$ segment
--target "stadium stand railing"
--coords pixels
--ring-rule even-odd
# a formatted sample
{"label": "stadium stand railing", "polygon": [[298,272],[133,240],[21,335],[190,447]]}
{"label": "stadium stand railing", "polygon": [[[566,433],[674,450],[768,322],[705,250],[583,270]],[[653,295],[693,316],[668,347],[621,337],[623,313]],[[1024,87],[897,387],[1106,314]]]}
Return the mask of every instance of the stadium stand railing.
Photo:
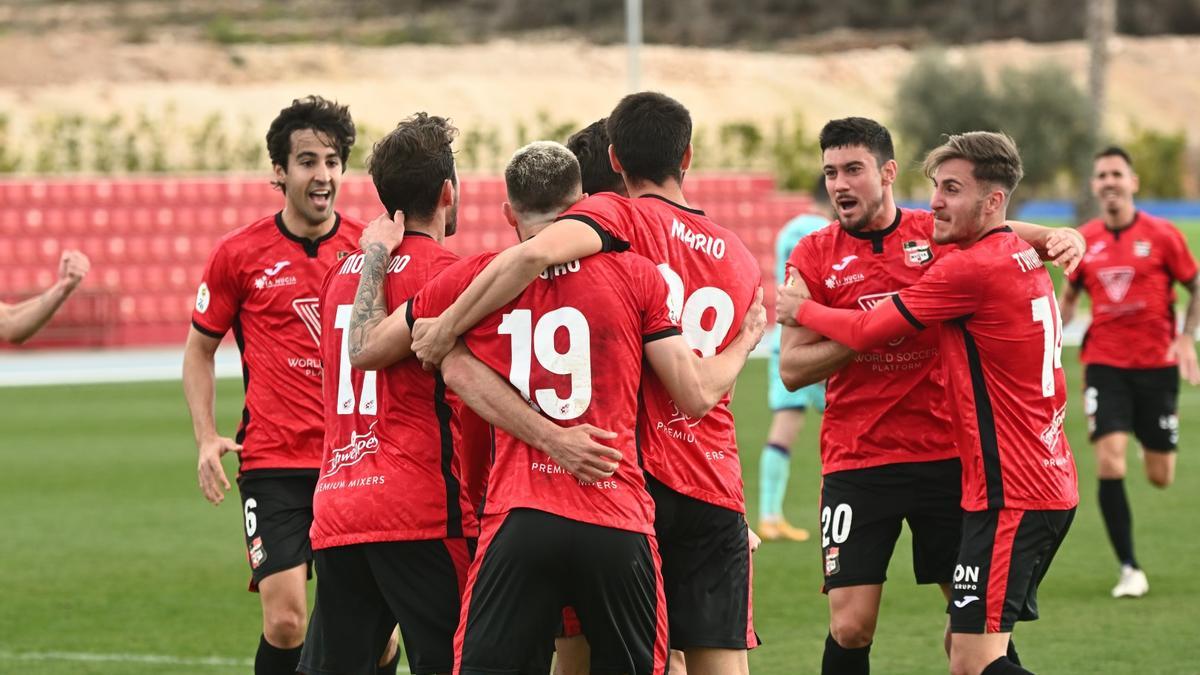
{"label": "stadium stand railing", "polygon": [[[92,271],[82,287],[27,348],[180,345],[186,337],[197,286],[209,252],[223,234],[281,209],[282,198],[265,179],[255,176],[92,179],[32,179],[0,181],[0,298],[12,303],[53,284],[61,250],[80,249],[92,260]],[[784,223],[810,207],[809,197],[777,192],[771,174],[689,174],[684,189],[693,205],[706,211],[716,222],[736,232],[761,264],[768,309],[774,305],[774,237]],[[462,255],[510,246],[514,236],[499,212],[506,193],[501,176],[462,175],[458,233],[446,241],[449,247]],[[344,179],[337,202],[339,212],[367,221],[383,211],[369,177],[355,174]]]}

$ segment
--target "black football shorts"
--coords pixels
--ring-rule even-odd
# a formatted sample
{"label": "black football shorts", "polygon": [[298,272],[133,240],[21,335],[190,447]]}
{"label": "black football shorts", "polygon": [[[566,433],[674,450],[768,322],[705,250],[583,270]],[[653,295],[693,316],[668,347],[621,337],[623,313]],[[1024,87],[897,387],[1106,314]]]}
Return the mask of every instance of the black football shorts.
{"label": "black football shorts", "polygon": [[308,565],[308,574],[311,579],[312,554],[309,533],[313,520],[312,501],[319,474],[318,470],[298,469],[263,469],[243,472],[236,479],[242,503],[243,528],[248,560],[251,570],[250,591],[256,591],[260,582],[272,574],[301,565]]}
{"label": "black football shorts", "polygon": [[666,595],[671,649],[681,650],[695,648],[750,649],[761,644],[753,628],[751,583],[752,571],[746,522],[743,514],[701,501],[672,490],[651,476],[646,475],[647,488],[655,502],[655,527],[662,559],[662,575]]}
{"label": "black football shorts", "polygon": [[1088,417],[1090,441],[1114,432],[1132,432],[1144,449],[1151,451],[1170,452],[1177,449],[1179,429],[1177,412],[1180,381],[1178,368],[1174,366],[1151,369],[1129,369],[1089,363],[1085,369],[1085,412]]}
{"label": "black football shorts", "polygon": [[1037,510],[998,509],[964,514],[961,549],[954,572],[949,610],[952,632],[974,634],[1011,632],[1016,621],[1032,621],[1038,618],[1037,591],[1071,525],[1076,510]]}
{"label": "black football shorts", "polygon": [[961,533],[961,464],[958,458],[931,462],[903,463],[831,473],[823,477],[820,510],[822,558],[824,577],[823,592],[840,587],[882,584],[904,521],[908,522],[912,535],[914,575],[918,584],[947,583],[951,581]]}
{"label": "black football shorts", "polygon": [[315,550],[317,583],[316,598],[300,663],[301,671],[310,675],[335,675],[373,672],[393,628],[398,625],[411,674],[422,675],[451,672],[453,665],[453,641],[460,614],[460,602],[475,544],[475,539],[455,538],[445,539],[368,543]]}

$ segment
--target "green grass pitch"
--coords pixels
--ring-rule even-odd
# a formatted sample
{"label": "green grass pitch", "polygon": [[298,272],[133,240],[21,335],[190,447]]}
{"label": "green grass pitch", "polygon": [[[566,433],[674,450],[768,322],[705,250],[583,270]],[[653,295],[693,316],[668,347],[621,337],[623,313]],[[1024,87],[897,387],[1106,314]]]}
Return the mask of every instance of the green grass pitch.
{"label": "green grass pitch", "polygon": [[[0,552],[0,673],[249,673],[248,666],[57,660],[46,655],[51,652],[166,655],[186,659],[252,659],[259,630],[257,598],[245,591],[247,572],[240,535],[241,515],[235,490],[219,509],[205,503],[196,487],[190,427],[178,383],[0,389],[0,408],[5,411],[4,439],[0,451],[0,513],[4,513]],[[1077,520],[1041,592],[1042,620],[1017,627],[1016,639],[1024,660],[1038,672],[1063,674],[1128,673],[1200,673],[1195,620],[1200,602],[1200,579],[1196,571],[1200,475],[1191,465],[1199,432],[1192,422],[1200,408],[1200,389],[1184,388],[1181,403],[1183,438],[1178,482],[1168,491],[1154,490],[1140,474],[1141,464],[1132,455],[1130,488],[1140,557],[1151,579],[1151,594],[1140,600],[1114,601],[1107,596],[1117,572],[1096,508],[1094,466],[1084,435],[1076,351],[1063,354],[1072,383],[1068,428],[1081,473],[1082,503]],[[755,556],[755,621],[765,645],[751,654],[753,673],[817,673],[827,621],[817,543],[766,543]],[[914,586],[906,532],[894,558],[872,656],[875,672],[900,675],[945,672],[941,640],[945,607],[936,588]],[[735,403],[751,521],[757,518],[757,459],[769,419],[765,407],[765,361],[757,360],[743,373]],[[792,521],[815,530],[819,474],[816,439],[818,420],[814,416],[796,446],[786,509]],[[220,381],[218,399],[221,430],[231,431],[240,411],[240,382]]]}

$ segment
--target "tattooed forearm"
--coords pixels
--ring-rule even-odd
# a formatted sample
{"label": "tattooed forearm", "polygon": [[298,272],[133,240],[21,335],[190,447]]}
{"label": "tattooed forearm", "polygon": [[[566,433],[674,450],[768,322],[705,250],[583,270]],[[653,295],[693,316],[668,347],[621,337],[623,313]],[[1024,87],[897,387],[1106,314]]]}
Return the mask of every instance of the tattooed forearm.
{"label": "tattooed forearm", "polygon": [[369,344],[371,332],[387,315],[383,291],[383,285],[390,253],[383,243],[374,243],[367,246],[364,255],[364,261],[350,321],[348,351],[352,358],[361,354]]}

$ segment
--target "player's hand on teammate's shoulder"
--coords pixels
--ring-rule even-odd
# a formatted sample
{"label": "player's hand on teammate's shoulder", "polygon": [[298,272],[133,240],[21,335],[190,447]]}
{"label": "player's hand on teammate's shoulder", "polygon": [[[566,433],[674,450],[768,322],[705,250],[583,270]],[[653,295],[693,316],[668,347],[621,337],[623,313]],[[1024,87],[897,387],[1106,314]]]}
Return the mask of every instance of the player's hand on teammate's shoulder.
{"label": "player's hand on teammate's shoulder", "polygon": [[1047,237],[1046,244],[1047,253],[1054,265],[1064,270],[1066,274],[1072,273],[1081,261],[1086,251],[1086,242],[1082,234],[1074,228],[1068,227],[1057,228]]}
{"label": "player's hand on teammate's shoulder", "polygon": [[412,327],[412,350],[427,371],[439,367],[442,361],[455,344],[457,337],[449,332],[447,323],[439,317],[434,318],[418,319]]}
{"label": "player's hand on teammate's shoulder", "polygon": [[1177,359],[1180,377],[1193,386],[1200,385],[1200,366],[1198,362],[1194,338],[1181,332],[1172,343],[1168,353],[1168,358],[1173,357]]}
{"label": "player's hand on teammate's shoulder", "polygon": [[59,278],[66,283],[68,290],[72,290],[81,283],[90,270],[90,262],[86,255],[76,250],[64,250],[61,255],[59,266]]}
{"label": "player's hand on teammate's shoulder", "polygon": [[799,325],[795,317],[801,305],[812,298],[805,283],[793,274],[789,274],[786,283],[777,287],[776,304],[776,321],[781,324],[794,327]]}
{"label": "player's hand on teammate's shoulder", "polygon": [[404,223],[405,219],[402,211],[397,211],[392,217],[385,213],[374,218],[363,231],[359,243],[361,248],[365,251],[372,245],[382,243],[389,253],[402,243],[405,231]]}
{"label": "player's hand on teammate's shoulder", "polygon": [[221,458],[228,452],[240,453],[243,447],[232,439],[225,437],[215,436],[198,443],[198,478],[199,486],[206,499],[214,505],[219,505],[224,500],[224,495],[231,487],[221,462]]}
{"label": "player's hand on teammate's shoulder", "polygon": [[547,441],[547,447],[542,448],[554,461],[582,482],[590,483],[611,477],[616,470],[622,458],[621,452],[600,443],[597,439],[610,440],[617,437],[616,433],[598,428],[588,424],[580,424],[569,427],[564,427]]}

